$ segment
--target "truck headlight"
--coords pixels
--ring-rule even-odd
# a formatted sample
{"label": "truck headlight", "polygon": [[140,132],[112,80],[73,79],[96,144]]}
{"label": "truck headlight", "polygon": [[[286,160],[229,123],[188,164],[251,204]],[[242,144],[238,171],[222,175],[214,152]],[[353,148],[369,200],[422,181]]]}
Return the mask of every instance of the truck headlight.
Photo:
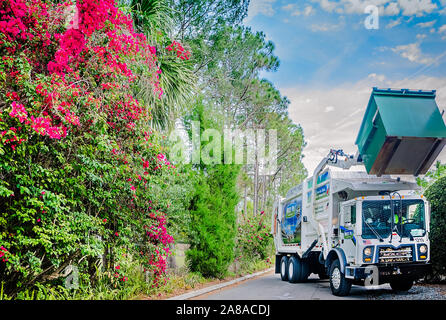
{"label": "truck headlight", "polygon": [[364,256],[370,256],[372,253],[372,249],[370,247],[366,247],[363,252]]}
{"label": "truck headlight", "polygon": [[427,246],[425,245],[421,245],[419,248],[420,253],[424,254],[425,253],[427,252]]}

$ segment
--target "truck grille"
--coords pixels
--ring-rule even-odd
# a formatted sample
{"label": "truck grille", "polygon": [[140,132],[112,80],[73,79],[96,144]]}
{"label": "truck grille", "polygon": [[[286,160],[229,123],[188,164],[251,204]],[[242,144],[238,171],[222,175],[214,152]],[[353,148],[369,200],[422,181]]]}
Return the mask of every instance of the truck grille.
{"label": "truck grille", "polygon": [[412,247],[408,246],[404,247],[401,247],[397,249],[396,249],[389,247],[380,248],[379,253],[379,262],[382,263],[403,262],[408,262],[413,261],[413,256]]}

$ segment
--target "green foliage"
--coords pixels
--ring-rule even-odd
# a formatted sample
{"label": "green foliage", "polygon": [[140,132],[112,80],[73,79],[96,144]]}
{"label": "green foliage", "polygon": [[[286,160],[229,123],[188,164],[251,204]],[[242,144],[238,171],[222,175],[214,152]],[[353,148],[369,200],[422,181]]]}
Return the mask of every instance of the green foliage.
{"label": "green foliage", "polygon": [[424,189],[428,188],[427,187],[438,179],[446,174],[446,164],[443,164],[439,161],[437,161],[434,168],[428,171],[424,177],[417,177],[417,183]]}
{"label": "green foliage", "polygon": [[171,6],[175,8],[174,17],[176,26],[178,26],[176,36],[182,40],[190,40],[214,34],[227,25],[239,25],[246,16],[248,8],[249,0],[221,0],[217,1],[211,0],[169,0]]}
{"label": "green foliage", "polygon": [[[207,165],[201,163],[196,167],[197,173],[197,178],[195,186],[195,193],[192,199],[190,208],[191,220],[189,236],[190,249],[185,253],[192,271],[196,271],[208,277],[223,277],[234,257],[234,250],[236,231],[236,221],[237,217],[235,209],[239,199],[236,185],[237,177],[240,171],[240,165],[211,164]],[[196,120],[200,120],[202,130],[209,126],[213,121],[204,115],[202,105],[198,104],[196,108]],[[202,143],[202,149],[211,142]]]}
{"label": "green foliage", "polygon": [[446,241],[444,236],[446,233],[446,194],[444,190],[446,189],[446,177],[443,176],[430,185],[425,191],[424,193],[426,197],[430,202],[431,206],[431,225],[429,234],[431,247],[430,249],[431,259],[434,275],[434,279],[437,279],[441,276],[446,276]]}
{"label": "green foliage", "polygon": [[254,260],[258,259],[261,260],[265,260],[271,255],[272,237],[269,226],[267,222],[268,218],[263,211],[259,215],[248,214],[244,214],[240,220],[238,225],[238,229],[236,245],[236,256],[239,261]]}
{"label": "green foliage", "polygon": [[[264,32],[256,32],[239,24],[245,15],[248,1],[218,1],[211,4],[207,0],[173,1],[178,11],[173,15],[179,26],[178,37],[185,41],[193,53],[191,60],[195,65],[195,72],[199,78],[199,112],[207,116],[193,118],[200,121],[201,129],[211,128],[223,131],[223,123],[225,129],[271,129],[278,131],[278,169],[271,177],[263,177],[263,186],[259,186],[259,179],[254,179],[252,173],[255,169],[251,164],[241,168],[242,178],[238,177],[239,190],[246,190],[244,202],[249,206],[253,205],[247,198],[255,199],[257,215],[260,207],[266,211],[271,207],[273,199],[279,194],[283,194],[292,185],[299,183],[306,174],[302,161],[302,150],[305,145],[302,128],[291,121],[287,112],[289,102],[271,82],[260,77],[261,73],[267,71],[276,71],[280,64],[274,52],[274,44],[267,40]],[[234,250],[245,258],[243,265],[259,259],[264,259],[271,249],[271,238],[263,230],[248,230],[248,225],[242,224],[240,229],[236,230],[237,244]],[[209,192],[208,180],[203,180],[200,185],[201,199],[194,198],[197,203],[211,202],[215,199],[204,200]],[[188,253],[198,264],[201,258],[205,264],[206,257],[211,253],[195,251]],[[201,164],[197,169],[202,180],[207,178],[211,167]],[[203,216],[212,215],[211,209],[201,207],[191,215],[201,212]],[[213,197],[220,197],[218,188],[211,189]],[[194,219],[191,224],[192,228],[198,228]],[[255,241],[248,243],[251,235]],[[186,120],[186,128],[190,129],[190,125]],[[197,239],[198,235],[191,235],[192,239]],[[266,151],[270,147],[267,142]],[[226,183],[232,183],[229,178]],[[259,191],[263,193],[260,198]]]}
{"label": "green foliage", "polygon": [[164,91],[164,93],[161,99],[154,97],[151,88],[145,79],[141,80],[138,91],[135,91],[135,96],[142,99],[151,105],[152,120],[151,122],[154,127],[161,129],[171,129],[174,125],[175,120],[187,111],[189,106],[188,104],[193,95],[197,78],[193,72],[194,66],[192,61],[182,61],[165,49],[170,45],[174,39],[172,32],[175,26],[173,9],[169,4],[169,0],[132,0],[130,1],[121,1],[121,8],[132,15],[136,29],[146,35],[150,43],[156,50],[159,67],[162,72],[159,74],[160,84]]}
{"label": "green foliage", "polygon": [[[155,294],[172,291],[175,284],[186,289],[204,281],[203,277],[224,277],[236,255],[247,272],[263,268],[271,252],[272,244],[263,214],[239,218],[240,224],[238,229],[236,207],[240,199],[237,184],[242,168],[236,165],[200,165],[160,164],[160,157],[169,149],[160,132],[153,132],[152,127],[163,129],[174,127],[176,119],[188,112],[190,106],[196,105],[189,119],[200,120],[202,130],[209,128],[251,128],[277,129],[279,141],[279,167],[265,191],[264,211],[275,196],[299,181],[306,173],[301,161],[304,142],[302,128],[292,123],[287,114],[289,102],[269,81],[260,78],[261,72],[278,70],[280,60],[273,54],[274,46],[263,34],[240,25],[247,12],[249,0],[122,0],[119,7],[133,18],[136,31],[146,34],[150,51],[156,51],[159,85],[165,90],[161,100],[154,93],[153,78],[145,75],[153,67],[135,57],[123,57],[136,76],[134,81],[108,74],[101,65],[81,70],[79,83],[85,86],[76,90],[67,85],[58,87],[51,86],[57,79],[32,68],[23,55],[15,61],[4,60],[0,68],[0,119],[0,129],[4,142],[13,139],[27,141],[13,150],[6,144],[0,144],[0,244],[9,250],[0,255],[1,299],[127,299],[142,294]],[[41,83],[48,92],[62,92],[60,99],[70,101],[80,117],[80,125],[69,129],[68,136],[59,141],[35,133],[9,130],[23,125],[9,116],[11,99],[6,95],[16,90],[28,110],[45,106],[36,89]],[[183,277],[173,277],[173,283],[163,283],[167,278],[164,273],[171,235],[177,240],[188,240],[191,246],[186,255],[192,272]],[[123,122],[110,123],[106,106],[119,106],[129,97],[138,99],[143,107],[150,109],[150,116],[134,122],[137,130],[129,132]],[[63,284],[65,266],[75,264],[79,269],[79,290],[67,290]],[[166,48],[178,38],[193,53],[190,60],[182,61]],[[251,192],[260,187],[253,184],[245,166],[242,180]],[[8,67],[18,72],[17,83],[8,80]],[[53,48],[41,64],[46,65],[54,52]],[[199,103],[193,103],[196,92],[200,94]],[[93,41],[105,41],[101,36],[93,37]],[[202,143],[202,148],[213,142]]]}
{"label": "green foliage", "polygon": [[201,178],[196,185],[196,193],[191,203],[191,213],[192,219],[190,229],[190,249],[186,252],[187,258],[190,264],[191,270],[199,272],[206,276],[223,277],[226,273],[227,269],[233,258],[233,250],[235,242],[236,228],[236,218],[235,207],[238,202],[235,180],[240,169],[237,165],[217,165],[212,167],[206,168],[206,172],[201,173]]}
{"label": "green foliage", "polygon": [[[103,26],[95,30],[93,35],[84,39],[86,44],[107,53],[107,59],[94,60],[99,56],[86,49],[88,63],[72,64],[74,70],[61,76],[54,73],[50,75],[46,67],[61,44],[57,41],[48,40],[48,57],[27,47],[36,42],[21,40],[14,51],[1,47],[0,73],[13,75],[0,83],[0,210],[0,276],[5,294],[14,297],[46,291],[63,285],[67,265],[77,265],[83,289],[100,285],[125,291],[131,281],[124,268],[117,268],[129,255],[139,268],[139,278],[146,270],[151,276],[150,284],[156,285],[166,272],[166,259],[172,239],[168,214],[174,211],[173,220],[182,221],[188,205],[187,191],[177,187],[176,182],[184,180],[184,172],[177,172],[164,156],[163,137],[149,126],[150,114],[146,100],[136,101],[131,93],[139,90],[144,79],[149,82],[146,88],[155,96],[157,83],[154,78],[158,71],[154,55],[145,40],[132,50],[121,41],[105,48],[100,46],[114,42],[108,28],[124,33],[124,40],[144,38],[129,31],[127,25],[112,24],[108,19]],[[48,19],[52,21],[45,35],[50,38],[56,34],[71,34],[54,16],[39,16],[32,19]],[[133,73],[121,73],[105,64],[111,60]],[[36,26],[47,26],[47,20],[36,20]],[[56,15],[58,9],[52,5],[48,10]],[[39,127],[37,119],[48,126]],[[64,128],[64,134],[54,134]],[[172,228],[172,232],[182,232],[177,228]],[[31,6],[38,2],[25,2]],[[115,6],[110,0],[106,5]]]}

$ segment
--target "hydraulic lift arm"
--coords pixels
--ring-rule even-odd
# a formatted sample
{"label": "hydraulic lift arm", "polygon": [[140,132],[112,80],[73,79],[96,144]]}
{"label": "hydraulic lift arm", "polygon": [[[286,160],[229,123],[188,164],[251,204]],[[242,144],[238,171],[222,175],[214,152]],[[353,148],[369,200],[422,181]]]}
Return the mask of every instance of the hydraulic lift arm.
{"label": "hydraulic lift arm", "polygon": [[364,165],[358,151],[355,156],[346,154],[341,150],[331,149],[328,155],[322,159],[322,160],[315,169],[313,174],[312,193],[311,209],[312,215],[310,218],[310,222],[315,230],[317,230],[319,237],[323,245],[323,249],[324,259],[326,258],[329,251],[328,244],[327,240],[325,236],[325,230],[322,224],[318,223],[315,216],[315,206],[316,196],[317,178],[321,171],[322,172],[327,165],[344,169],[348,170],[353,166],[360,165]]}

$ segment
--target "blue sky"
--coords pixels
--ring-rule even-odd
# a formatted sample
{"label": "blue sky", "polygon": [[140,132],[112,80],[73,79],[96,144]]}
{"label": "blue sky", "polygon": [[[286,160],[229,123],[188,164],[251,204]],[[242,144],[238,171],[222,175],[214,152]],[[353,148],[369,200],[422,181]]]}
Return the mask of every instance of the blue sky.
{"label": "blue sky", "polygon": [[[291,100],[290,117],[303,127],[308,145],[304,152],[304,163],[311,172],[319,161],[332,147],[341,148],[349,152],[356,152],[354,143],[372,86],[437,90],[437,99],[440,109],[446,108],[446,0],[260,0],[251,0],[245,24],[257,31],[264,31],[268,40],[273,41],[276,46],[275,54],[282,60],[278,72],[262,74],[269,79]],[[369,15],[363,12],[368,5],[375,5],[379,14],[379,29],[367,29],[363,23]],[[446,160],[444,151],[440,158]]]}

